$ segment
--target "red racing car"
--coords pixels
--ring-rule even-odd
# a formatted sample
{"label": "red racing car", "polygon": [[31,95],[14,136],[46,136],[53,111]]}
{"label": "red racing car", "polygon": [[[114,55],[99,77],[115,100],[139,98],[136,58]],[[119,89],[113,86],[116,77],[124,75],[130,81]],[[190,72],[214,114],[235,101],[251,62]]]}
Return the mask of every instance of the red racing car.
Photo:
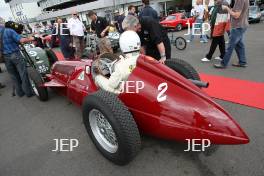
{"label": "red racing car", "polygon": [[88,133],[99,151],[108,159],[116,164],[121,165],[129,163],[136,155],[140,149],[141,143],[140,134],[146,134],[163,139],[181,141],[186,142],[187,139],[206,139],[210,140],[212,144],[225,144],[232,145],[249,143],[249,138],[241,128],[228,113],[200,88],[209,86],[200,80],[200,77],[193,67],[183,60],[173,59],[166,61],[166,65],[161,64],[152,58],[141,55],[137,61],[137,65],[124,85],[124,92],[120,94],[116,94],[104,91],[97,86],[94,81],[95,71],[98,67],[102,70],[101,74],[107,78],[111,75],[104,70],[111,70],[115,62],[118,57],[108,54],[104,54],[96,61],[90,60],[58,61],[53,65],[51,73],[43,77],[35,70],[30,67],[28,71],[32,87],[40,100],[44,101],[48,101],[48,93],[47,88],[51,88],[66,96],[73,102],[81,106],[83,113],[83,120]]}
{"label": "red racing car", "polygon": [[184,28],[187,28],[188,27],[188,23],[191,23],[189,24],[191,27],[194,22],[194,19],[193,18],[189,18],[184,14],[186,13],[176,13],[174,14],[169,15],[166,19],[160,22],[160,23],[164,28],[171,29],[175,29],[176,31],[180,31]]}

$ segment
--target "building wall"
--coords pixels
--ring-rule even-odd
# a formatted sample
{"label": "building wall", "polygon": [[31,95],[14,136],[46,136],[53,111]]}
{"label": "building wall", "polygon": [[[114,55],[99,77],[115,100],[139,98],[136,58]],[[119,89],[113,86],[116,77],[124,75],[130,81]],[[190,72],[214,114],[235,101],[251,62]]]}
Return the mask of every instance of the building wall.
{"label": "building wall", "polygon": [[[108,16],[112,13],[114,9],[124,13],[127,14],[128,12],[128,6],[132,4],[139,7],[139,9],[140,9],[142,5],[141,0],[96,0],[98,1],[91,2],[73,7],[56,11],[52,12],[42,12],[42,14],[37,17],[38,22],[39,21],[47,21],[48,25],[52,19],[52,21],[56,19],[56,17],[60,17],[62,18],[69,19],[71,16],[72,11],[78,11],[80,16],[81,20],[88,24],[90,23],[88,17],[87,19],[87,14],[89,10],[93,10],[96,11],[99,16],[103,16],[107,15]],[[189,11],[193,2],[194,4],[196,0],[151,0],[151,6],[159,13],[163,12],[164,16],[168,14],[164,12],[170,8],[175,10],[177,6],[181,9],[187,7],[188,5],[188,9]],[[46,3],[47,0],[41,0],[39,2],[39,3],[42,9],[44,9],[48,7],[52,7],[49,5],[55,3],[55,1],[61,2],[68,1],[66,0],[48,0],[51,3],[44,6],[41,6]]]}
{"label": "building wall", "polygon": [[38,6],[36,2],[23,3],[19,3],[19,1],[16,5],[15,3],[10,4],[10,8],[13,15],[13,18],[18,22],[23,22],[25,23],[29,21],[33,21],[41,12],[41,10]]}

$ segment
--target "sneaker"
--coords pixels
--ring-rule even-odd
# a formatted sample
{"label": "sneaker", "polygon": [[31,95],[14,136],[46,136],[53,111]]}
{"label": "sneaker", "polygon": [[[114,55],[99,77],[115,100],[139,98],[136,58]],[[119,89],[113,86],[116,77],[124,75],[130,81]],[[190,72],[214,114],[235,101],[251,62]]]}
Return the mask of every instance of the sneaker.
{"label": "sneaker", "polygon": [[192,42],[190,40],[186,40],[187,44],[188,43]]}
{"label": "sneaker", "polygon": [[214,67],[218,69],[225,69],[227,67],[225,66],[220,63],[221,64],[214,64]]}
{"label": "sneaker", "polygon": [[205,41],[201,40],[200,43],[208,43],[208,41]]}
{"label": "sneaker", "polygon": [[224,42],[227,44],[229,44],[229,41]]}
{"label": "sneaker", "polygon": [[201,59],[202,62],[210,62],[212,60],[209,60],[209,59],[205,57],[206,58]]}
{"label": "sneaker", "polygon": [[233,63],[232,66],[236,67],[240,67],[244,68],[248,66],[247,64],[243,64],[243,65],[239,63]]}
{"label": "sneaker", "polygon": [[223,61],[221,60],[224,60],[220,57],[215,57],[215,60]]}

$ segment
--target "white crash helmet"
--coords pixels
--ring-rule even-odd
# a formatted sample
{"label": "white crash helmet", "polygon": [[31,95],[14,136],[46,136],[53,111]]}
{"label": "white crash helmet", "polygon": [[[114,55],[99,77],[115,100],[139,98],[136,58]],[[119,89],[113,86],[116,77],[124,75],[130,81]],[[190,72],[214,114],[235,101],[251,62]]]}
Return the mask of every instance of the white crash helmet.
{"label": "white crash helmet", "polygon": [[125,32],[121,34],[119,41],[120,48],[123,54],[126,54],[140,51],[141,45],[140,39],[137,33],[133,31],[125,31]]}

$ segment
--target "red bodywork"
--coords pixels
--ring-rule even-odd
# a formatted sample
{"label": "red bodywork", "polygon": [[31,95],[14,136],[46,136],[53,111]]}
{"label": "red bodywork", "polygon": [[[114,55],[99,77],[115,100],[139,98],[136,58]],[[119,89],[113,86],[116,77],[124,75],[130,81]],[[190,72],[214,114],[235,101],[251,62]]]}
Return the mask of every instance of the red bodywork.
{"label": "red bodywork", "polygon": [[[187,139],[209,139],[214,144],[246,144],[250,140],[241,128],[223,108],[213,101],[205,92],[177,73],[166,66],[158,63],[151,58],[142,55],[138,60],[137,65],[127,81],[143,81],[145,85],[143,89],[134,94],[123,93],[119,95],[120,100],[128,107],[134,118],[141,132],[147,134],[160,138],[171,140],[184,141]],[[72,101],[81,106],[86,96],[97,91],[98,89],[94,82],[90,72],[92,64],[92,60],[84,60],[80,61],[59,61],[55,63],[52,69],[52,74],[47,77],[51,80],[43,85],[49,87],[55,87]],[[167,95],[167,100],[159,103],[156,99],[159,93],[158,86],[162,83],[168,83],[168,89],[165,94]],[[136,88],[132,88],[128,91],[136,92]]]}
{"label": "red bodywork", "polygon": [[160,22],[160,24],[165,28],[169,28],[174,29],[178,26],[177,25],[181,24],[183,28],[187,28],[188,26],[187,22],[188,24],[189,22],[191,27],[194,22],[194,19],[192,18],[187,18],[185,14],[183,13],[177,13],[169,15],[166,19]]}

